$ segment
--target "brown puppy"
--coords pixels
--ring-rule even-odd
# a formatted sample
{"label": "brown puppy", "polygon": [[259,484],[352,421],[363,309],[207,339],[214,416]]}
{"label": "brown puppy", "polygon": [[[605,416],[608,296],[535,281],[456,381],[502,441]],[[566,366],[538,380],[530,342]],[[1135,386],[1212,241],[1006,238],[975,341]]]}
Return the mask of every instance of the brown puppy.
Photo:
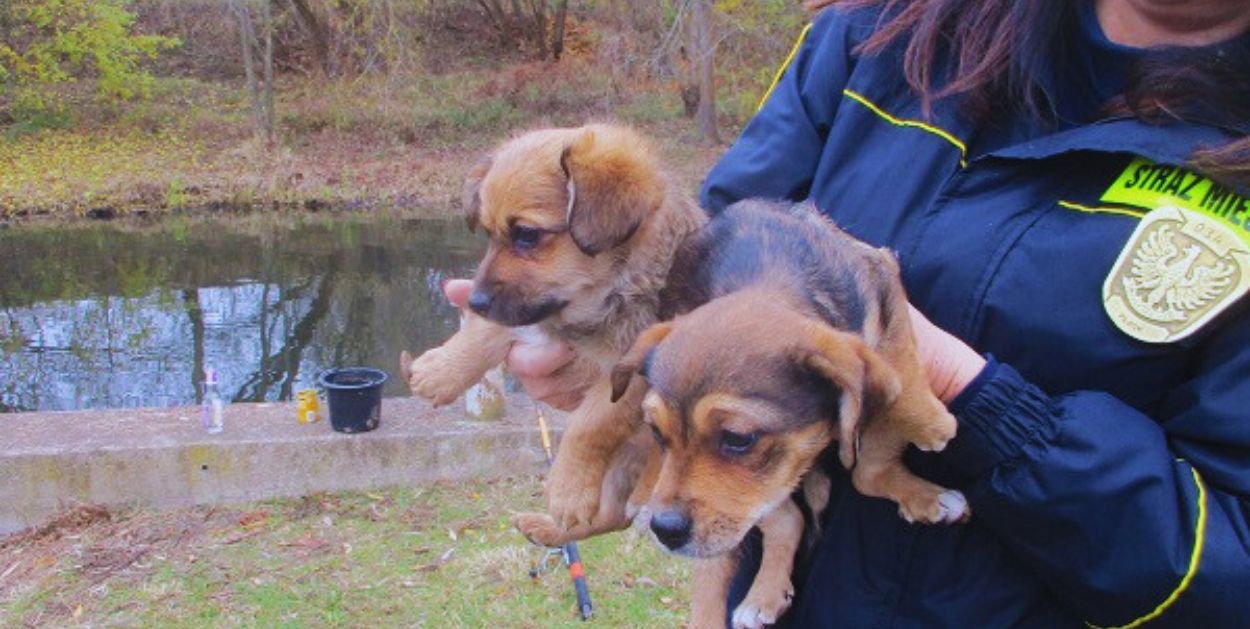
{"label": "brown puppy", "polygon": [[732,615],[734,626],[753,627],[775,621],[788,605],[788,596],[778,596],[774,583],[789,584],[793,555],[804,525],[791,496],[802,480],[809,504],[819,513],[827,499],[827,479],[812,472],[813,461],[837,438],[843,464],[852,469],[853,485],[863,494],[894,500],[908,521],[953,522],[968,515],[963,496],[915,477],[901,463],[907,444],[938,451],[955,435],[955,421],[931,392],[916,357],[905,296],[893,256],[851,238],[809,206],[745,200],[721,213],[683,250],[674,269],[672,300],[692,311],[646,330],[612,373],[617,392],[626,392],[636,371],[651,385],[644,402],[646,419],[663,451],[647,511],[656,540],[675,553],[718,561],[699,570],[707,584],[696,599],[695,624],[712,626],[724,623],[725,577],[735,566],[732,554],[752,527],[759,526],[765,536],[761,568],[747,597]]}
{"label": "brown puppy", "polygon": [[571,416],[546,486],[550,517],[531,513],[518,518],[517,526],[534,541],[550,546],[627,526],[633,513],[626,504],[651,447],[647,435],[631,440],[641,427],[642,382],[623,393],[626,402],[613,405],[607,373],[641,331],[658,320],[660,295],[679,244],[708,220],[682,187],[668,180],[647,141],[629,129],[606,124],[529,132],[504,143],[472,170],[465,187],[464,204],[470,228],[483,227],[491,243],[477,270],[466,325],[446,343],[413,359],[404,352],[400,365],[413,393],[439,404],[449,403],[505,358],[513,336],[507,327],[520,327],[570,343],[581,358],[598,363],[602,376]]}

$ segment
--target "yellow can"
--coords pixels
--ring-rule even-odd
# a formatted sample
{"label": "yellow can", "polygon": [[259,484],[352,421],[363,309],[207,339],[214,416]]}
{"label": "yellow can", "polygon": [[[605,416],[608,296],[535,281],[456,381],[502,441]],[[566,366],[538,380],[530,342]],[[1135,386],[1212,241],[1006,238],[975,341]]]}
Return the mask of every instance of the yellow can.
{"label": "yellow can", "polygon": [[306,389],[298,392],[296,396],[297,398],[298,419],[301,424],[313,423],[320,420],[320,410],[318,397],[314,389]]}

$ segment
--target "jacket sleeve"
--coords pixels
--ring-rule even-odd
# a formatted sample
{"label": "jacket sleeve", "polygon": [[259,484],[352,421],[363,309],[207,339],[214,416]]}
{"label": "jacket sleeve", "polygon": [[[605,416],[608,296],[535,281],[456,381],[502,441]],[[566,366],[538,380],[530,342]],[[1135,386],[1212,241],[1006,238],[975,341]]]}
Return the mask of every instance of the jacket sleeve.
{"label": "jacket sleeve", "polygon": [[738,200],[754,197],[800,201],[807,198],[811,180],[819,161],[827,133],[852,67],[852,31],[857,30],[850,15],[834,9],[826,9],[805,29],[795,50],[762,106],[733,145],[708,174],[701,193],[701,204],[710,212],[717,213]]}
{"label": "jacket sleeve", "polygon": [[1012,367],[992,361],[974,383],[950,405],[961,430],[942,455],[963,476],[974,519],[989,529],[1071,609],[1093,626],[1132,626],[1148,620],[1171,627],[1250,619],[1250,377],[1250,316],[1243,315],[1203,343],[1195,359],[1195,376],[1169,393],[1158,422],[1105,393],[1085,391],[1052,397],[1028,382]]}

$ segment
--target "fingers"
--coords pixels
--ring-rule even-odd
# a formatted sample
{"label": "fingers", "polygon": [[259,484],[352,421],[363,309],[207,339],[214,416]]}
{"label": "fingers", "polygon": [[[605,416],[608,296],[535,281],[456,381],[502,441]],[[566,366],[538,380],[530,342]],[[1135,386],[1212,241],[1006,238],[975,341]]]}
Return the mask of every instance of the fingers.
{"label": "fingers", "polygon": [[909,312],[916,343],[917,357],[927,377],[931,390],[944,403],[949,403],[970,383],[986,364],[986,360],[960,339],[937,326],[915,308],[909,304]]}
{"label": "fingers", "polygon": [[446,299],[458,308],[463,309],[466,307],[473,285],[472,280],[464,279],[450,279],[443,286],[443,291]]}
{"label": "fingers", "polygon": [[548,341],[539,343],[519,342],[513,344],[508,356],[508,369],[524,382],[527,379],[538,379],[553,375],[557,371],[573,361],[576,355],[573,349],[564,343],[553,341]]}
{"label": "fingers", "polygon": [[572,410],[579,405],[586,392],[599,375],[597,366],[594,362],[578,357],[575,351],[563,343],[549,342],[535,344],[516,342],[510,352],[508,366],[510,370],[520,381],[530,397],[561,410]]}
{"label": "fingers", "polygon": [[548,375],[534,376],[518,376],[527,393],[531,398],[545,403],[555,408],[567,411],[576,408],[584,395],[586,387],[578,376],[576,370],[571,368],[578,364],[574,361]]}

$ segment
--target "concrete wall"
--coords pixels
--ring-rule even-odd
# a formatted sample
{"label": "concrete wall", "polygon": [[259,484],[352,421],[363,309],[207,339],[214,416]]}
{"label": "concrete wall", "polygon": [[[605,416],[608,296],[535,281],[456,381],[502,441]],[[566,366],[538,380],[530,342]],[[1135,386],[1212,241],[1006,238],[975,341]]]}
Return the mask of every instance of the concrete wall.
{"label": "concrete wall", "polygon": [[[363,489],[398,484],[420,484],[438,480],[475,479],[539,473],[545,468],[531,402],[514,395],[502,420],[491,422],[465,420],[458,407],[436,410],[413,398],[384,399],[380,428],[367,434],[334,433],[325,421],[303,426],[296,421],[295,404],[237,404],[226,407],[225,432],[210,436],[201,429],[199,408],[117,410],[84,412],[0,414],[0,534],[36,525],[58,511],[77,503],[166,507],[243,501],[324,491]],[[557,430],[563,417],[549,412]]]}

